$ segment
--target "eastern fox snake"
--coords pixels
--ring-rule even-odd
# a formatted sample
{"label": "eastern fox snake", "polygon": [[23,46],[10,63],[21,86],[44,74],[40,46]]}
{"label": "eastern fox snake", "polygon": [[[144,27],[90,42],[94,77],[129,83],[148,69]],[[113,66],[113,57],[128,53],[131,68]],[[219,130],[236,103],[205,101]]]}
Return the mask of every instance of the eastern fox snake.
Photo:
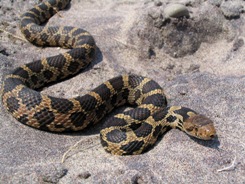
{"label": "eastern fox snake", "polygon": [[161,87],[154,81],[145,77],[134,75],[126,75],[116,77],[105,82],[86,95],[70,99],[58,98],[42,94],[36,90],[45,86],[50,83],[59,81],[77,73],[88,65],[94,58],[96,47],[93,37],[86,31],[80,28],[68,27],[47,27],[41,25],[58,11],[66,7],[70,0],[49,0],[36,6],[22,15],[20,26],[22,32],[28,41],[38,46],[57,46],[72,49],[66,53],[36,61],[19,67],[10,74],[5,77],[2,89],[2,99],[4,107],[19,121],[24,124],[41,130],[57,132],[81,130],[88,126],[99,122],[102,118],[116,107],[126,104],[132,105],[137,107],[128,111],[118,114],[111,118],[105,123],[105,127],[101,131],[101,140],[102,144],[108,152],[119,155],[134,154],[139,154],[146,150],[155,143],[159,135],[163,134],[168,128],[178,128],[193,136],[203,139],[210,139],[215,136],[215,130],[212,121],[188,108],[178,106],[166,107],[167,103],[165,96]]}

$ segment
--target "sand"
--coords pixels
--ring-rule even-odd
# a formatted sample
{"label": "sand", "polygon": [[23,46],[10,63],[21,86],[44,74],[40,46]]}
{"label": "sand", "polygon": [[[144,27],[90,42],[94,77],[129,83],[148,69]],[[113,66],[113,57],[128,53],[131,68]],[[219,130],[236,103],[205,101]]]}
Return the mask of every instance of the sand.
{"label": "sand", "polygon": [[[33,129],[18,122],[5,110],[0,101],[0,183],[158,183],[245,183],[245,104],[244,100],[245,88],[245,54],[244,40],[245,32],[243,8],[245,4],[243,0],[229,1],[218,0],[214,1],[194,1],[178,0],[174,1],[126,0],[115,1],[111,0],[98,1],[86,0],[73,0],[68,8],[51,18],[46,25],[66,25],[80,27],[88,30],[94,37],[98,47],[96,58],[89,67],[78,75],[68,80],[44,89],[42,93],[66,98],[85,94],[103,82],[118,75],[131,73],[150,77],[159,83],[165,90],[170,105],[181,105],[189,107],[211,118],[214,122],[219,137],[213,141],[203,141],[194,139],[179,130],[171,130],[161,137],[155,146],[149,151],[141,155],[131,156],[115,156],[105,152],[100,142],[99,131],[105,120],[124,109],[120,109],[109,115],[96,126],[78,133],[62,134],[54,134]],[[21,33],[18,26],[20,15],[37,3],[37,0],[19,0],[7,1],[1,0],[0,5],[0,81],[8,73],[16,67],[34,60],[58,54],[67,50],[58,48],[38,48],[27,42]],[[177,19],[173,18],[167,19],[162,15],[166,6],[169,2],[180,3],[186,6],[190,14],[190,18]],[[62,164],[62,158],[65,152],[76,145],[66,156]]]}

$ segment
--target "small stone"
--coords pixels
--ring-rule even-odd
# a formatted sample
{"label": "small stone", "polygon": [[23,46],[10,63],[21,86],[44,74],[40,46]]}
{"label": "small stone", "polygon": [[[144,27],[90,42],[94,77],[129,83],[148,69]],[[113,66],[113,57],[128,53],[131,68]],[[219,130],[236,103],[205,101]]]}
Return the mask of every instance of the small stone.
{"label": "small stone", "polygon": [[225,17],[229,19],[235,18],[239,18],[241,13],[244,11],[243,7],[239,2],[227,1],[228,2],[223,2],[221,6],[221,9]]}
{"label": "small stone", "polygon": [[162,17],[162,13],[160,9],[155,7],[153,8],[152,8],[148,11],[148,15],[153,19],[163,18]]}
{"label": "small stone", "polygon": [[68,170],[64,168],[63,167],[58,165],[58,166],[55,167],[47,170],[42,171],[45,172],[42,175],[42,180],[45,182],[54,183],[58,183],[59,180],[67,174]]}
{"label": "small stone", "polygon": [[233,51],[237,51],[238,49],[244,45],[244,43],[243,39],[238,39],[234,42],[233,47]]}
{"label": "small stone", "polygon": [[156,55],[155,51],[153,50],[155,49],[149,48],[148,51],[148,59],[151,59],[155,57]]}
{"label": "small stone", "polygon": [[218,6],[216,7],[220,7],[221,4],[223,0],[209,0],[208,2],[213,5]]}
{"label": "small stone", "polygon": [[9,56],[9,53],[5,50],[7,49],[0,46],[0,54],[7,56]]}
{"label": "small stone", "polygon": [[84,172],[82,173],[81,173],[77,176],[82,179],[87,179],[92,175],[88,172]]}
{"label": "small stone", "polygon": [[173,70],[175,67],[175,65],[173,64],[168,64],[166,68],[168,70]]}
{"label": "small stone", "polygon": [[200,66],[199,64],[191,64],[188,70],[190,72],[199,72]]}
{"label": "small stone", "polygon": [[163,3],[159,0],[155,0],[154,3],[155,6],[161,6],[162,4]]}
{"label": "small stone", "polygon": [[189,17],[189,12],[187,8],[187,7],[181,4],[170,4],[166,6],[166,7],[163,11],[164,16],[167,18],[171,17],[172,18],[187,17]]}

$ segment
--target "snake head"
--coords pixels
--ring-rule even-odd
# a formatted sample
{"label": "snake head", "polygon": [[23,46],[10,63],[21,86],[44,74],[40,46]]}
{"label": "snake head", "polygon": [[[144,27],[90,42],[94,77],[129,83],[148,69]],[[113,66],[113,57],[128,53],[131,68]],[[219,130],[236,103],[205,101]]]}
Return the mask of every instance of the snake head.
{"label": "snake head", "polygon": [[196,115],[191,116],[184,121],[183,124],[183,128],[186,133],[191,136],[195,137],[199,139],[206,140],[210,140],[216,137],[216,130],[215,130],[213,122],[210,119],[203,115],[199,115],[195,114]]}

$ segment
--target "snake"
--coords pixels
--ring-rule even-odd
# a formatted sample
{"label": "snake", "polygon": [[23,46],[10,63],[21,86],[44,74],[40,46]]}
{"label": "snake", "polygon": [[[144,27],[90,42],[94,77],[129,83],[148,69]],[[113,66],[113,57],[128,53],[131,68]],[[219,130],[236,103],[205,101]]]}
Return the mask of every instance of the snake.
{"label": "snake", "polygon": [[3,105],[6,109],[15,119],[23,124],[40,130],[54,132],[66,132],[83,130],[84,128],[93,126],[99,122],[109,113],[116,108],[123,105],[130,105],[130,109],[117,114],[111,117],[106,120],[103,127],[100,132],[101,143],[107,152],[117,155],[131,155],[140,154],[152,148],[160,136],[170,129],[175,128],[183,131],[189,135],[200,139],[207,140],[213,139],[216,135],[213,121],[204,115],[200,114],[189,108],[181,106],[167,106],[167,99],[161,86],[152,79],[138,75],[132,74],[120,75],[108,80],[84,95],[71,98],[60,98],[41,93],[41,90],[48,85],[61,81],[77,74],[83,69],[87,67],[95,58],[97,46],[94,39],[90,33],[80,28],[65,26],[48,26],[42,25],[49,19],[60,10],[65,9],[71,0],[48,0],[35,6],[21,16],[20,29],[27,40],[34,45],[43,47],[47,46],[51,47],[53,46],[69,49],[69,51],[64,53],[31,62],[27,64],[21,65],[5,76],[2,86],[1,93]]}

